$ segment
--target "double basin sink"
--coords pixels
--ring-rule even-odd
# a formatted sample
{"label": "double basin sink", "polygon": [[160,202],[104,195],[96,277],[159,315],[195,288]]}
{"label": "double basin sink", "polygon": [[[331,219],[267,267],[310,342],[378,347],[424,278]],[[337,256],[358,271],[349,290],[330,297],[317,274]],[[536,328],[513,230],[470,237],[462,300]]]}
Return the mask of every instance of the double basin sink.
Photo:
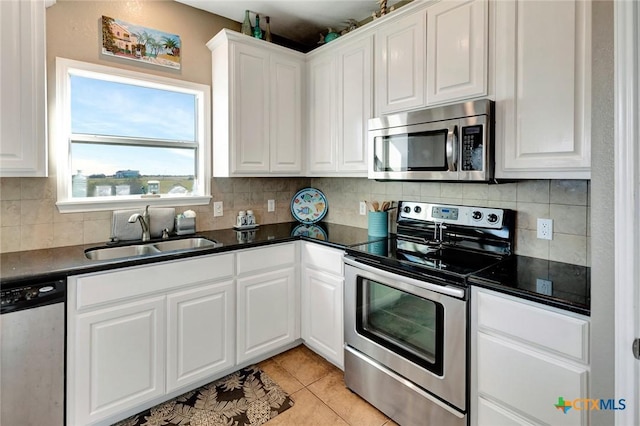
{"label": "double basin sink", "polygon": [[186,252],[209,248],[221,247],[221,244],[215,241],[200,237],[187,238],[172,240],[167,240],[130,245],[109,247],[94,248],[85,250],[85,257],[91,260],[113,260],[118,259],[157,255],[167,255],[179,252]]}

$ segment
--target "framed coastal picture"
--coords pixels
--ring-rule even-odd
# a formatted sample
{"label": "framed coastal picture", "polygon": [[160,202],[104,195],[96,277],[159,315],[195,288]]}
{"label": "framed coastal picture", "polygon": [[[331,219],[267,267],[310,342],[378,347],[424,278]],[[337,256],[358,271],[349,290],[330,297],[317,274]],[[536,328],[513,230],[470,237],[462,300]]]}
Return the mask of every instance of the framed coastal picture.
{"label": "framed coastal picture", "polygon": [[179,70],[181,66],[180,54],[181,50],[181,41],[180,36],[130,23],[102,15],[101,21],[102,25],[102,54],[160,66],[167,67]]}

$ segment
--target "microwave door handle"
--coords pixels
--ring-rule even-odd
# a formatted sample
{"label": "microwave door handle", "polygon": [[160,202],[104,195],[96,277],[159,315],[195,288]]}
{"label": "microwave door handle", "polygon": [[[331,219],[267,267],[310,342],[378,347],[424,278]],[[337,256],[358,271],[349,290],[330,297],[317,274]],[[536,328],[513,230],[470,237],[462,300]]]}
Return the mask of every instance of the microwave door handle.
{"label": "microwave door handle", "polygon": [[457,148],[458,143],[457,130],[457,126],[452,126],[448,132],[446,146],[447,159],[448,171],[457,171],[457,161],[458,157]]}

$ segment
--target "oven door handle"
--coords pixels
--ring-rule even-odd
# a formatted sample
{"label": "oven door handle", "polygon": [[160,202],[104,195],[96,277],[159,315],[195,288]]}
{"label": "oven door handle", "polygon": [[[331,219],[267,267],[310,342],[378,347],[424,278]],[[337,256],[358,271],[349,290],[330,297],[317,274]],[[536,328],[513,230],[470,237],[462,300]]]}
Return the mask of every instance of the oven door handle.
{"label": "oven door handle", "polygon": [[423,281],[389,272],[385,270],[364,264],[348,257],[343,257],[344,263],[367,272],[392,280],[396,280],[400,279],[404,282],[427,290],[461,299],[464,299],[465,295],[465,290],[453,286],[445,285],[439,285],[424,281]]}

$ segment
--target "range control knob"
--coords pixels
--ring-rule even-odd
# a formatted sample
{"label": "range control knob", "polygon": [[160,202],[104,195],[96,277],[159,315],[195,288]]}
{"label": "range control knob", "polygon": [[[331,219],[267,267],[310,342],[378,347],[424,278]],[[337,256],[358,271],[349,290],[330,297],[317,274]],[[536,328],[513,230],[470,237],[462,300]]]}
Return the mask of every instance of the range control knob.
{"label": "range control knob", "polygon": [[483,215],[482,212],[476,210],[472,212],[472,218],[475,220],[479,220],[481,219]]}
{"label": "range control knob", "polygon": [[411,212],[411,208],[409,206],[405,206],[403,209],[404,213],[409,213]]}
{"label": "range control knob", "polygon": [[487,217],[487,221],[490,223],[496,223],[498,220],[498,215],[494,214],[495,213],[490,213]]}
{"label": "range control knob", "polygon": [[415,206],[414,211],[416,213],[420,213],[422,209],[421,208],[420,206]]}

